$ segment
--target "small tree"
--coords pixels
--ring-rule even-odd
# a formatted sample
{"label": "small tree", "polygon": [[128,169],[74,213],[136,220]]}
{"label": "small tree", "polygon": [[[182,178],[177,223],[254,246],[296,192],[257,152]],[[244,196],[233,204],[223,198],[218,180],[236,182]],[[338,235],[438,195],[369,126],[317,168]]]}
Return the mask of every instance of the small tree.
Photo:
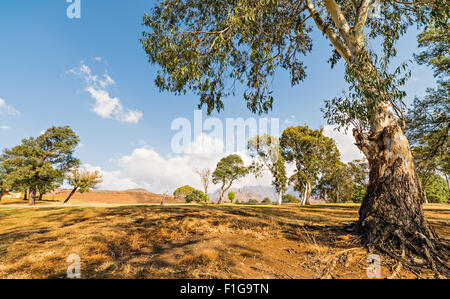
{"label": "small tree", "polygon": [[7,180],[7,172],[6,170],[2,165],[0,161],[0,202],[4,194],[8,191]]}
{"label": "small tree", "polygon": [[233,191],[232,191],[228,193],[228,198],[232,204],[234,202],[236,195]]}
{"label": "small tree", "polygon": [[67,198],[64,202],[64,204],[68,203],[72,196],[78,191],[81,193],[85,193],[90,191],[92,189],[96,188],[96,186],[102,182],[102,178],[100,172],[98,171],[91,172],[86,170],[81,170],[76,167],[67,178],[68,182],[73,188],[73,189]]}
{"label": "small tree", "polygon": [[196,189],[188,185],[185,185],[175,190],[173,194],[176,199],[186,199],[187,196],[193,192]]}
{"label": "small tree", "polygon": [[194,202],[199,203],[204,203],[208,202],[208,198],[206,194],[199,190],[195,190],[189,194],[185,199],[186,203],[190,203]]}
{"label": "small tree", "polygon": [[258,135],[250,139],[248,143],[248,148],[251,156],[259,160],[253,168],[255,171],[256,176],[259,176],[261,170],[269,170],[273,178],[272,184],[275,188],[278,194],[278,204],[281,205],[283,193],[287,190],[286,186],[287,180],[285,165],[285,161],[281,153],[279,138],[265,134],[261,136]]}
{"label": "small tree", "polygon": [[233,154],[221,159],[217,165],[216,170],[212,173],[213,183],[216,184],[221,184],[220,196],[219,200],[219,204],[222,204],[224,200],[224,196],[225,192],[229,190],[234,182],[239,179],[245,177],[249,172],[249,168],[245,167],[242,159],[239,155]]}
{"label": "small tree", "polygon": [[266,205],[270,205],[271,204],[271,200],[270,199],[266,197],[266,199],[265,197],[261,203]]}
{"label": "small tree", "polygon": [[322,174],[330,169],[339,161],[340,155],[334,140],[323,135],[323,129],[317,130],[311,129],[307,126],[288,127],[283,133],[281,140],[281,146],[283,155],[286,161],[294,164],[296,168],[295,173],[291,176],[290,180],[294,185],[294,190],[304,194],[302,204],[309,204],[309,199],[314,187]]}
{"label": "small tree", "polygon": [[200,176],[202,184],[204,188],[204,192],[207,196],[208,194],[208,188],[210,183],[212,179],[212,173],[211,169],[207,168],[200,171],[197,171],[197,174]]}
{"label": "small tree", "polygon": [[290,194],[284,194],[283,197],[283,203],[301,203],[301,200],[295,196]]}

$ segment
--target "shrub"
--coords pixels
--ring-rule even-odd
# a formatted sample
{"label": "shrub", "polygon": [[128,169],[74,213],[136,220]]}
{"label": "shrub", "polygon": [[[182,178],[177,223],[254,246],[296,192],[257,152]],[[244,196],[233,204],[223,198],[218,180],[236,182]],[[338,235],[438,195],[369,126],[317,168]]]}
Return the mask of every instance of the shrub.
{"label": "shrub", "polygon": [[266,197],[265,199],[264,197],[264,201],[263,199],[262,204],[270,205],[272,203],[270,199]]}
{"label": "shrub", "polygon": [[428,201],[431,203],[444,203],[448,202],[449,194],[447,184],[444,178],[440,177],[442,176],[435,174],[427,184],[426,188],[425,188],[427,196]]}
{"label": "shrub", "polygon": [[195,189],[192,187],[187,185],[182,187],[181,187],[175,190],[173,194],[176,199],[186,199],[186,197],[192,193]]}
{"label": "shrub", "polygon": [[299,203],[301,202],[300,199],[299,200],[296,196],[289,194],[284,194],[282,197],[283,204],[284,203]]}
{"label": "shrub", "polygon": [[233,203],[235,199],[236,195],[233,191],[232,191],[228,193],[228,197],[231,203]]}
{"label": "shrub", "polygon": [[186,203],[190,203],[194,202],[201,203],[205,203],[209,201],[209,197],[203,192],[199,190],[193,190],[185,199]]}
{"label": "shrub", "polygon": [[253,199],[249,199],[248,204],[255,205],[259,204],[259,202],[257,200]]}

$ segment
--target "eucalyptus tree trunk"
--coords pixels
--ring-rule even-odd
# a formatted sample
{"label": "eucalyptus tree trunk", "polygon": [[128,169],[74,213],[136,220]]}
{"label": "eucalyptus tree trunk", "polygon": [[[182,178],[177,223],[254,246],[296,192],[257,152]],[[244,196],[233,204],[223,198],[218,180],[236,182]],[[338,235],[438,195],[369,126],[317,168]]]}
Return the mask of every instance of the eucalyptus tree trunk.
{"label": "eucalyptus tree trunk", "polygon": [[26,201],[28,200],[28,190],[26,190],[25,189],[24,194],[23,200]]}
{"label": "eucalyptus tree trunk", "polygon": [[36,203],[36,198],[37,192],[35,188],[30,188],[29,193],[29,204],[30,206],[34,206]]}
{"label": "eucalyptus tree trunk", "polygon": [[220,189],[222,190],[220,190],[220,195],[219,199],[218,204],[222,204],[224,202],[224,198],[225,190]]}
{"label": "eucalyptus tree trunk", "polygon": [[64,204],[68,203],[71,198],[76,192],[78,189],[78,187],[75,187],[71,192],[67,198],[64,202]]}
{"label": "eucalyptus tree trunk", "polygon": [[278,205],[282,205],[282,195],[283,195],[281,190],[280,192],[279,190],[278,195]]}
{"label": "eucalyptus tree trunk", "polygon": [[[370,174],[369,184],[359,212],[360,216],[358,226],[364,236],[365,244],[386,250],[397,249],[403,253],[406,249],[420,248],[424,245],[432,245],[431,240],[435,240],[436,236],[425,219],[422,207],[422,197],[418,187],[418,178],[414,166],[414,162],[409,143],[392,110],[388,104],[382,103],[376,107],[373,116],[373,125],[368,133],[361,133],[354,130],[356,144],[369,160]],[[426,250],[424,255],[431,260],[430,251]]]}
{"label": "eucalyptus tree trunk", "polygon": [[1,190],[0,193],[0,200],[1,202],[3,195],[4,197],[5,191]]}

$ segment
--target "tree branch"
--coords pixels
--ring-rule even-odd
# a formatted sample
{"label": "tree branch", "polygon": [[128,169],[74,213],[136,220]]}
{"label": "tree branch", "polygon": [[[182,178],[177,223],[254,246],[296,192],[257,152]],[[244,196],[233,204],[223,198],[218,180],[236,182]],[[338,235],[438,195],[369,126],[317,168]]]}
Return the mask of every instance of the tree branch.
{"label": "tree branch", "polygon": [[353,44],[353,39],[354,41],[351,31],[351,29],[346,19],[339,6],[336,2],[335,0],[322,0],[325,4],[325,5],[333,20],[339,32],[347,46],[351,47]]}
{"label": "tree branch", "polygon": [[320,15],[315,8],[311,0],[306,0],[308,10],[316,24],[319,29],[326,35],[337,51],[341,57],[345,59],[348,64],[351,64],[351,53],[347,46],[344,43],[332,28],[330,24],[325,23],[322,19]]}
{"label": "tree branch", "polygon": [[364,27],[366,22],[369,9],[371,2],[371,0],[362,0],[361,4],[357,10],[357,14],[356,14],[354,30],[355,34],[355,38],[357,43],[359,47],[361,47],[363,42]]}

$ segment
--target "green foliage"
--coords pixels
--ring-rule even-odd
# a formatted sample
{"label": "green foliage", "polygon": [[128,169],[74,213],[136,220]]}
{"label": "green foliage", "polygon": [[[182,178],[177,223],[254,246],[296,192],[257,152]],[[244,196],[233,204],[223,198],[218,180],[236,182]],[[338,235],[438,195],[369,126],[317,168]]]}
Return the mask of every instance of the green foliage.
{"label": "green foliage", "polygon": [[270,199],[266,197],[266,199],[265,197],[261,203],[262,204],[268,205],[272,204],[272,203]]}
{"label": "green foliage", "polygon": [[363,186],[367,186],[369,182],[369,166],[367,160],[363,159],[365,160],[355,160],[347,164],[347,169],[352,179],[352,182],[357,185]]}
{"label": "green foliage", "polygon": [[220,203],[222,203],[223,199],[222,197],[227,190],[231,188],[232,184],[237,180],[244,177],[249,173],[250,169],[244,166],[244,163],[242,159],[239,155],[234,154],[223,158],[219,161],[215,170],[212,175],[212,183],[221,185],[221,194]]}
{"label": "green foliage", "polygon": [[328,171],[339,161],[340,154],[334,140],[323,135],[323,129],[317,130],[310,129],[308,126],[298,126],[296,127],[290,127],[285,129],[282,135],[281,142],[282,154],[286,162],[293,163],[296,167],[295,173],[291,176],[290,180],[294,185],[296,191],[301,192],[306,184],[311,184],[313,187],[317,182],[322,174]]}
{"label": "green foliage", "polygon": [[[312,50],[312,28],[309,24],[315,24],[333,43],[334,47],[330,61],[333,67],[343,54],[342,39],[348,43],[375,40],[381,42],[382,60],[387,69],[388,61],[397,54],[395,44],[411,25],[423,25],[429,23],[430,19],[439,20],[445,18],[449,7],[448,0],[435,0],[431,6],[427,2],[419,3],[404,3],[384,1],[380,3],[380,12],[378,16],[370,15],[359,24],[361,17],[365,16],[364,9],[349,0],[338,1],[339,12],[349,25],[358,27],[351,29],[352,33],[358,31],[361,24],[366,33],[358,40],[352,39],[332,21],[337,12],[321,2],[270,0],[243,0],[239,1],[215,0],[166,0],[159,3],[143,19],[143,24],[146,28],[141,41],[151,63],[158,64],[161,68],[156,79],[157,86],[162,90],[166,90],[179,94],[184,93],[189,89],[195,92],[200,98],[200,105],[207,105],[209,113],[223,109],[223,98],[236,92],[236,82],[246,86],[243,96],[252,112],[266,112],[271,109],[274,100],[270,86],[275,72],[279,67],[289,72],[292,85],[296,85],[305,79],[306,73],[302,57]],[[346,58],[346,61],[357,61],[358,57]],[[306,21],[312,16],[315,22]],[[363,46],[362,53],[369,51]],[[390,81],[391,88],[395,85]],[[363,117],[357,112],[357,117]],[[385,75],[383,80],[390,77]],[[364,102],[360,108],[364,109]]]}
{"label": "green foliage", "polygon": [[449,140],[450,120],[450,86],[448,78],[449,74],[450,54],[450,38],[448,34],[449,21],[448,14],[446,10],[447,17],[442,19],[435,19],[426,30],[419,35],[419,46],[426,48],[423,52],[415,56],[417,61],[421,64],[426,64],[432,67],[435,71],[435,76],[438,77],[438,85],[436,89],[427,89],[427,95],[422,99],[416,98],[408,112],[407,121],[407,128],[406,132],[412,146],[415,160],[416,168],[420,178],[423,192],[423,186],[427,186],[438,173],[450,174],[450,144]]}
{"label": "green foliage", "polygon": [[282,197],[283,203],[299,203],[301,202],[300,199],[293,195],[289,194],[284,194]]}
{"label": "green foliage", "polygon": [[195,190],[185,197],[185,198],[186,203],[194,203],[192,202],[201,203],[207,203],[209,200],[208,196],[203,192],[199,190]]}
{"label": "green foliage", "polygon": [[440,175],[434,174],[427,184],[425,188],[428,201],[428,202],[433,203],[447,203],[450,199],[450,194],[449,192],[447,183],[444,178],[443,179]]}
{"label": "green foliage", "polygon": [[186,185],[184,186],[179,188],[175,190],[173,194],[176,199],[184,199],[196,189],[190,186]]}
{"label": "green foliage", "polygon": [[354,185],[354,189],[353,196],[351,200],[351,202],[356,203],[362,203],[363,199],[365,196],[367,187],[362,185]]}
{"label": "green foliage", "polygon": [[232,191],[228,193],[228,198],[232,204],[234,202],[236,195],[233,191]]}
{"label": "green foliage", "polygon": [[43,193],[53,190],[60,185],[63,181],[67,172],[79,165],[79,160],[74,157],[73,154],[79,142],[78,136],[74,133],[70,127],[52,127],[36,138],[23,139],[21,144],[11,149],[5,149],[3,154],[0,158],[0,162],[7,173],[6,180],[6,184],[10,189],[19,190],[29,190],[32,195],[39,191]]}
{"label": "green foliage", "polygon": [[446,18],[442,18],[440,23],[431,23],[423,32],[419,34],[419,47],[427,48],[422,52],[415,56],[417,62],[421,64],[426,64],[432,66],[435,71],[435,76],[448,76],[450,69],[450,37],[448,33],[448,30],[450,26],[450,20],[448,17],[448,11],[446,12],[442,12],[447,14]]}
{"label": "green foliage", "polygon": [[248,148],[250,156],[257,158],[257,162],[254,164],[252,169],[257,177],[265,170],[269,170],[273,178],[272,184],[275,188],[276,192],[286,192],[287,186],[287,178],[286,174],[285,161],[282,155],[279,138],[265,134],[263,135],[258,135],[252,138],[248,142]]}
{"label": "green foliage", "polygon": [[70,174],[67,178],[67,182],[75,189],[79,192],[82,193],[90,192],[93,188],[94,190],[98,184],[102,183],[102,177],[99,171],[93,171],[93,172],[76,168]]}
{"label": "green foliage", "polygon": [[257,200],[253,199],[249,199],[247,203],[247,204],[252,205],[258,205],[259,203]]}
{"label": "green foliage", "polygon": [[336,203],[349,201],[353,196],[353,189],[354,185],[346,164],[338,160],[336,163],[325,169],[317,187],[315,191],[325,195],[328,202],[334,202]]}

